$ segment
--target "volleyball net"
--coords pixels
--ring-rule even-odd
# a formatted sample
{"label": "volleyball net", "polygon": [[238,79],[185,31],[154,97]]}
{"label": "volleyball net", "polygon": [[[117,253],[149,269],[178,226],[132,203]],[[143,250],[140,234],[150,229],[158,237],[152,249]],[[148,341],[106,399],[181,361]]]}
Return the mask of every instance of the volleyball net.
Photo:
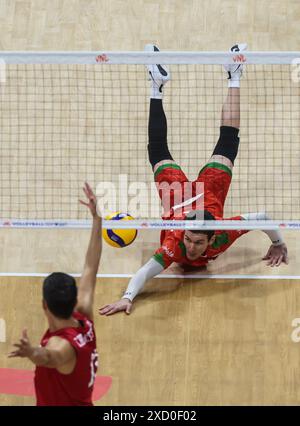
{"label": "volleyball net", "polygon": [[[128,213],[136,219],[132,224],[118,222],[118,227],[153,228],[189,228],[226,229],[230,228],[253,229],[300,228],[300,89],[300,52],[245,52],[244,72],[241,82],[241,113],[240,146],[223,215],[229,217],[251,212],[266,212],[272,221],[216,222],[179,221],[175,223],[161,220],[161,207],[147,153],[149,99],[150,89],[145,65],[157,63],[168,65],[172,77],[165,89],[164,106],[168,122],[168,144],[173,157],[191,181],[195,180],[200,170],[207,162],[218,139],[222,106],[227,94],[227,80],[222,64],[242,62],[235,54],[215,52],[0,52],[1,65],[0,134],[0,226],[51,227],[89,227],[89,213],[77,202],[82,196],[82,185],[86,180],[95,189],[99,205],[105,215],[118,211]],[[104,227],[111,227],[111,221],[106,221]]]}

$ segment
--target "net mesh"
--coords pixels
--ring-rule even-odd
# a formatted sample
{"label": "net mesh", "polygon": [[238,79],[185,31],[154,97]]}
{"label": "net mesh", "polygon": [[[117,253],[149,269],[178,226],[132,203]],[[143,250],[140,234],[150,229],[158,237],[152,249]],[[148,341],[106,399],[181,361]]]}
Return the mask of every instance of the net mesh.
{"label": "net mesh", "polygon": [[[127,180],[128,212],[139,218],[159,218],[159,210],[153,213],[153,187],[150,194],[150,185],[153,181],[153,174],[147,158],[147,138],[149,99],[149,83],[144,65],[6,65],[6,83],[1,85],[0,121],[1,129],[0,160],[1,164],[0,219],[54,219],[75,220],[88,218],[88,212],[78,204],[84,180],[96,188],[107,182],[113,184],[116,192],[116,210],[121,210],[118,201],[121,181]],[[290,65],[247,65],[241,84],[241,115],[240,148],[234,169],[232,182],[225,206],[225,218],[248,212],[265,211],[275,220],[298,220],[300,212],[300,157],[298,140],[300,128],[299,99],[299,86],[292,81]],[[227,93],[226,76],[221,65],[191,65],[170,65],[172,78],[165,89],[164,106],[168,121],[168,141],[170,151],[189,179],[194,180],[209,158],[218,139],[222,106]],[[140,208],[130,211],[137,198]],[[139,191],[140,186],[147,190]]]}

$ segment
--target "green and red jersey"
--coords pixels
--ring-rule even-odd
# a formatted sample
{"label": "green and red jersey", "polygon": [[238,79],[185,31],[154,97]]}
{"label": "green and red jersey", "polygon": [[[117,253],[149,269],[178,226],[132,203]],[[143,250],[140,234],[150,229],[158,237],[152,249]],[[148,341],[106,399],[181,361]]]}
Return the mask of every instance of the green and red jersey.
{"label": "green and red jersey", "polygon": [[[205,253],[195,260],[189,260],[186,256],[186,249],[183,241],[184,237],[184,230],[168,230],[166,231],[162,231],[161,240],[161,247],[154,253],[154,259],[162,265],[166,269],[174,262],[181,264],[185,269],[185,266],[191,266],[195,268],[207,265],[209,261],[215,260],[219,255],[225,251],[241,236],[248,232],[247,230],[237,230],[215,231],[216,238],[213,244],[206,249]],[[241,216],[229,218],[228,220],[242,220]],[[222,220],[220,217],[216,220]]]}
{"label": "green and red jersey", "polygon": [[[215,231],[216,238],[214,243],[197,259],[192,261],[187,258],[184,242],[184,230],[163,230],[161,233],[161,247],[154,253],[154,259],[161,264],[164,268],[168,268],[173,262],[179,263],[184,267],[203,267],[216,258],[225,251],[241,236],[248,232],[247,230],[237,230]],[[197,182],[202,182],[204,185],[204,199],[203,207],[213,215],[216,220],[242,220],[242,216],[238,216],[227,219],[223,219],[223,210],[227,194],[230,186],[232,175],[230,168],[217,162],[210,162],[200,172],[197,178],[192,184],[192,188],[191,197],[197,197]],[[159,166],[154,175],[157,186],[165,182],[170,185],[175,182],[180,183],[175,191],[171,192],[171,202],[170,199],[170,190],[167,194],[168,199],[164,200],[164,191],[159,188],[159,193],[164,209],[163,219],[167,219],[184,220],[185,216],[184,213],[196,208],[193,203],[186,205],[186,201],[184,198],[184,184],[189,181],[186,176],[178,165],[170,163]],[[175,198],[183,201],[185,204],[181,217],[173,211],[174,201]],[[176,191],[180,191],[179,195]]]}

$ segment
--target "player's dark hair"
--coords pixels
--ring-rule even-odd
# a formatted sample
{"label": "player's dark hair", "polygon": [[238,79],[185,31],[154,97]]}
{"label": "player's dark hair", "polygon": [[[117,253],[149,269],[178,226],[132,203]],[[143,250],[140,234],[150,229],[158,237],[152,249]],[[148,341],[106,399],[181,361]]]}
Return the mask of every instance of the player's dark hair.
{"label": "player's dark hair", "polygon": [[[215,218],[210,212],[206,210],[202,211],[198,210],[192,210],[186,214],[185,220],[211,220],[215,220]],[[214,230],[209,230],[193,229],[189,231],[196,234],[203,234],[207,235],[208,241],[213,237],[215,233]]]}
{"label": "player's dark hair", "polygon": [[50,275],[44,280],[43,287],[43,298],[46,303],[49,310],[52,314],[59,318],[64,319],[69,319],[73,312],[75,306],[77,302],[77,288],[75,279],[71,276],[67,274],[59,272],[55,272]]}

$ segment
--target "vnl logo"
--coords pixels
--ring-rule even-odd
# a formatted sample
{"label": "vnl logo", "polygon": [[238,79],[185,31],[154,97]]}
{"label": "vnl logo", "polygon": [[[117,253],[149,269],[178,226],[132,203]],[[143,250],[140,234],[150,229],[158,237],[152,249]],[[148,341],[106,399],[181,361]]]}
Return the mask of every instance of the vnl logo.
{"label": "vnl logo", "polygon": [[233,61],[235,62],[239,62],[243,63],[246,62],[247,59],[246,58],[243,54],[240,54],[233,56]]}
{"label": "vnl logo", "polygon": [[294,327],[294,329],[291,335],[291,338],[293,342],[298,343],[300,342],[300,318],[294,318],[292,322],[292,327]]}

